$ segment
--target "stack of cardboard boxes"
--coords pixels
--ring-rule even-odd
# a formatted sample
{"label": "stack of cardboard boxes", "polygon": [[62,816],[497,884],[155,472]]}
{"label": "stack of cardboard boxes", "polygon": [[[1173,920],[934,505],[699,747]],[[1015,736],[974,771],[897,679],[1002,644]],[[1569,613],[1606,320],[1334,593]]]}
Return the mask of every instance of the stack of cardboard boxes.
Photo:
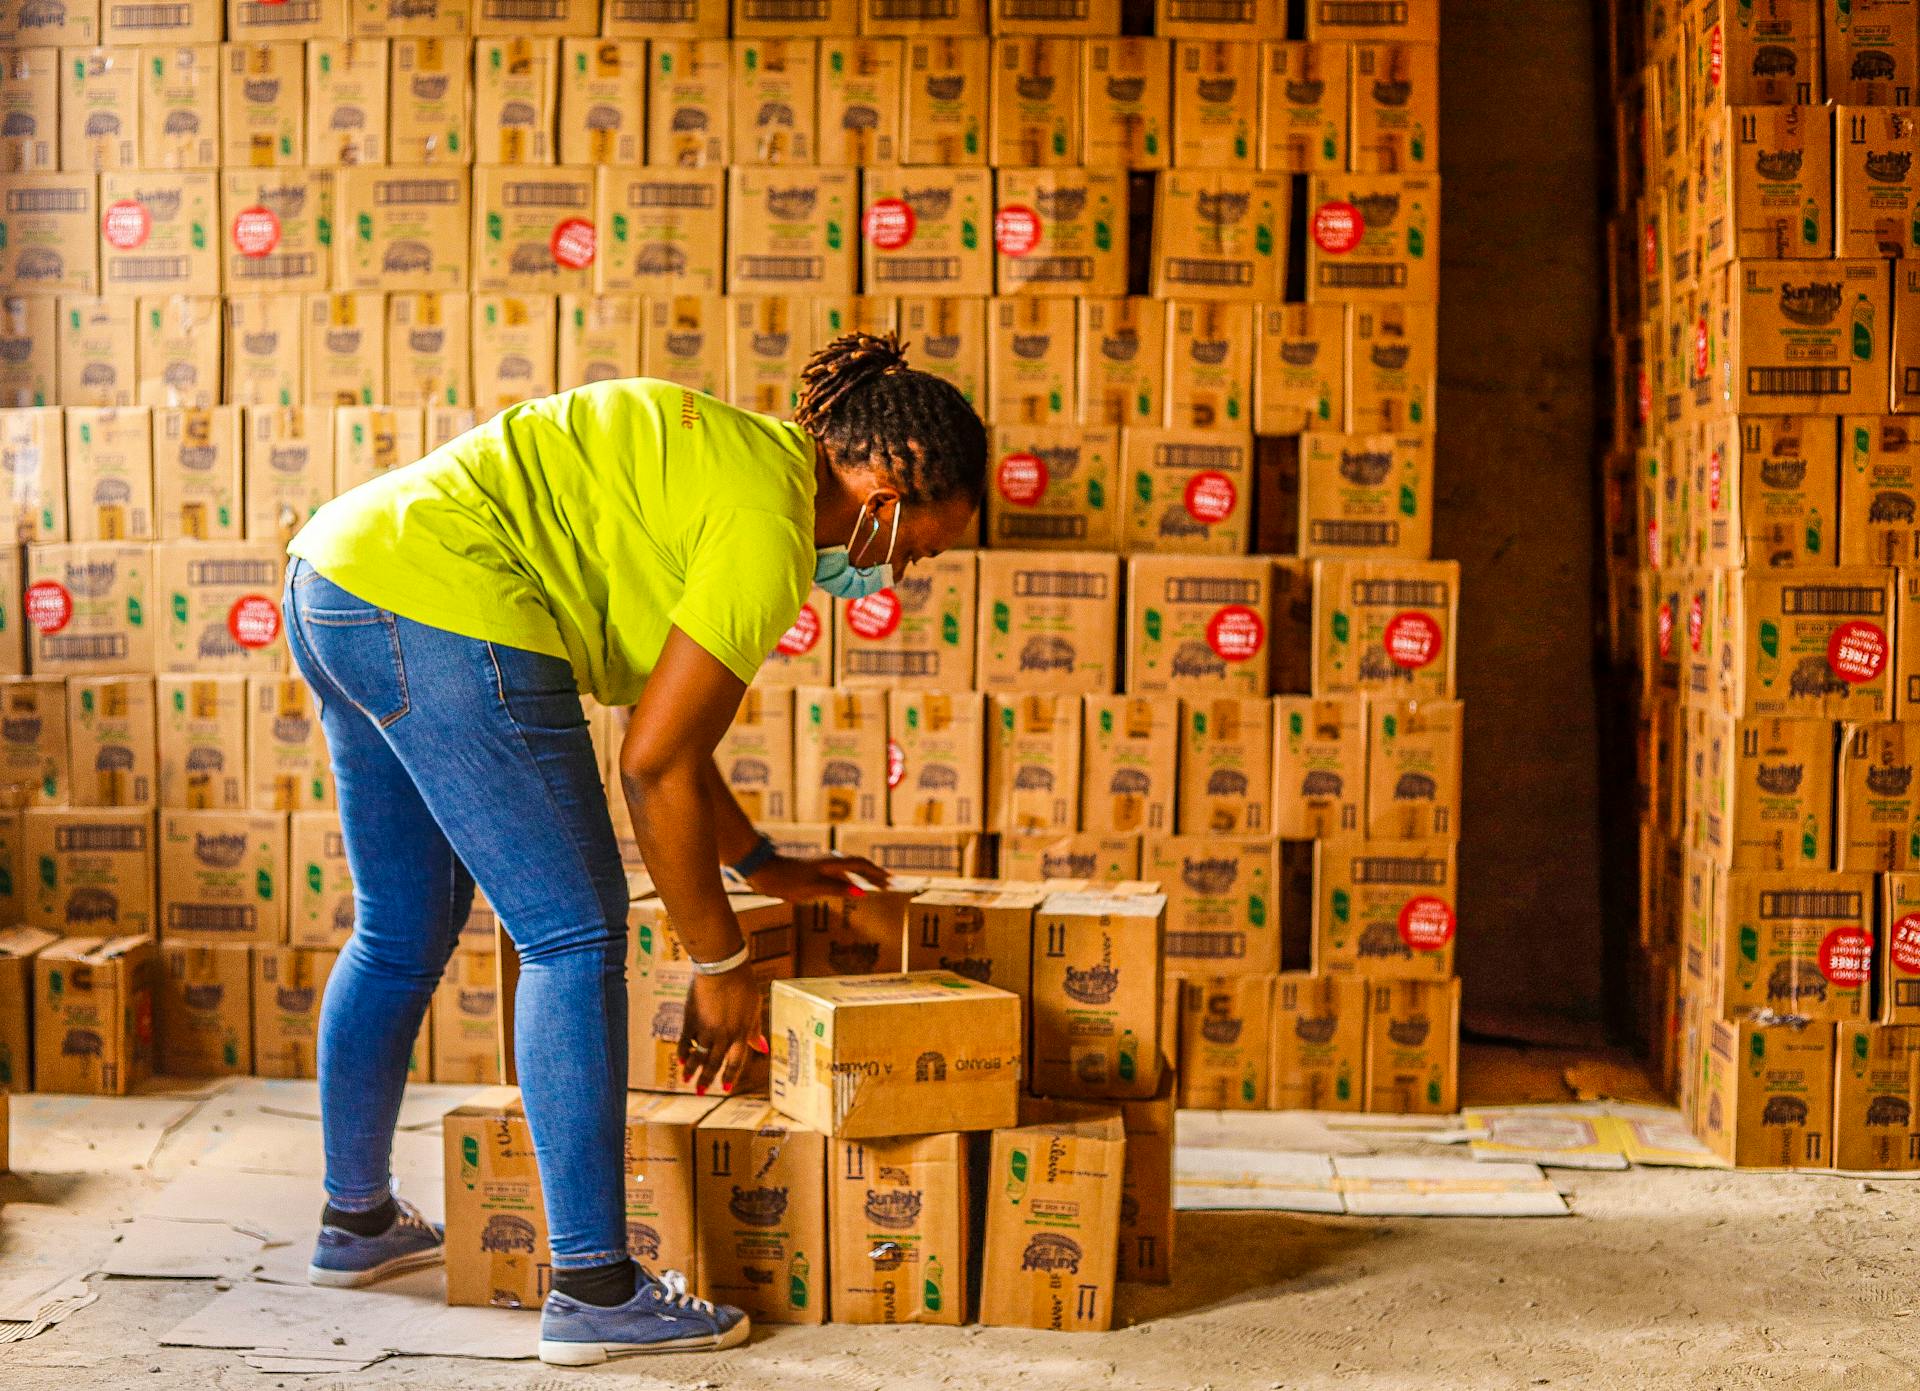
{"label": "stack of cardboard boxes", "polygon": [[1604,466],[1613,655],[1638,747],[1640,921],[1635,982],[1648,1047],[1699,1134],[1732,1163],[1803,1167],[1900,1168],[1920,1165],[1914,1067],[1920,1044],[1904,1005],[1909,865],[1920,848],[1920,793],[1909,787],[1920,645],[1915,394],[1920,275],[1916,272],[1913,79],[1920,68],[1920,15],[1911,4],[1623,3],[1615,4],[1612,50],[1618,109],[1612,272],[1614,432]]}

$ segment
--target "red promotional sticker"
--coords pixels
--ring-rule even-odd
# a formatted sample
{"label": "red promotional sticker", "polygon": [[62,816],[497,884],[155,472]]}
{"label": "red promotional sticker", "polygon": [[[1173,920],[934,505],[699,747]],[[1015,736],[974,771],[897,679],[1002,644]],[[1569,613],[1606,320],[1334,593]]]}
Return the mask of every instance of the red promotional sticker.
{"label": "red promotional sticker", "polygon": [[1644,370],[1637,373],[1637,394],[1638,420],[1643,426],[1652,418],[1652,392],[1650,375]]}
{"label": "red promotional sticker", "polygon": [[1837,626],[1830,637],[1827,649],[1827,661],[1830,668],[1840,679],[1851,684],[1860,684],[1875,679],[1884,668],[1889,653],[1885,631],[1876,624],[1863,620],[1851,620]]}
{"label": "red promotional sticker", "polygon": [[1656,275],[1659,269],[1658,242],[1657,224],[1650,220],[1646,225],[1644,235],[1644,252],[1645,272],[1648,277]]}
{"label": "red promotional sticker", "polygon": [[996,212],[994,227],[996,245],[1002,254],[1016,258],[1027,256],[1037,247],[1040,239],[1040,217],[1031,206],[1012,204],[1001,208]]}
{"label": "red promotional sticker", "polygon": [[1358,208],[1350,202],[1336,200],[1323,204],[1316,210],[1313,218],[1312,233],[1315,242],[1322,250],[1332,254],[1346,254],[1359,245],[1364,231],[1364,221]]}
{"label": "red promotional sticker", "polygon": [[1647,545],[1647,554],[1650,560],[1658,560],[1660,556],[1659,533],[1657,521],[1649,519],[1646,529]]}
{"label": "red promotional sticker", "polygon": [[818,641],[821,633],[821,624],[818,613],[811,604],[803,605],[794,622],[776,643],[776,651],[783,656],[798,657],[810,652]]}
{"label": "red promotional sticker", "polygon": [[1711,32],[1708,48],[1708,86],[1716,89],[1721,85],[1723,70],[1723,32],[1721,26],[1715,25]]}
{"label": "red promotional sticker", "polygon": [[863,218],[863,231],[867,241],[880,251],[899,250],[910,242],[915,232],[916,220],[912,207],[902,200],[894,198],[882,198],[869,205]]}
{"label": "red promotional sticker", "polygon": [[1704,380],[1709,375],[1709,336],[1707,319],[1703,316],[1696,322],[1694,337],[1694,380]]}
{"label": "red promotional sticker", "polygon": [[1664,602],[1659,606],[1656,617],[1657,638],[1659,654],[1663,660],[1672,656],[1673,617],[1671,600]]}
{"label": "red promotional sticker", "polygon": [[887,749],[887,781],[889,788],[897,787],[904,777],[905,767],[904,752],[899,742],[889,739]]}
{"label": "red promotional sticker", "polygon": [[1856,928],[1837,928],[1824,935],[1819,948],[1819,967],[1822,974],[1829,982],[1842,989],[1858,988],[1866,983],[1870,973],[1872,953],[1872,935]]}
{"label": "red promotional sticker", "polygon": [[1446,901],[1431,895],[1420,895],[1406,901],[1398,916],[1398,934],[1407,946],[1416,951],[1434,951],[1443,948],[1453,939],[1456,925],[1454,912]]}
{"label": "red promotional sticker", "polygon": [[228,631],[242,648],[253,650],[267,647],[279,637],[281,628],[281,615],[278,605],[265,595],[254,594],[241,597],[231,606],[227,620]]}
{"label": "red promotional sticker", "polygon": [[1891,962],[1896,969],[1908,974],[1920,974],[1920,913],[1906,915],[1893,924],[1889,937],[1889,950]]}
{"label": "red promotional sticker", "polygon": [[1189,480],[1184,491],[1184,507],[1195,520],[1210,526],[1224,521],[1233,513],[1237,500],[1237,493],[1233,483],[1227,476],[1216,471],[1207,470],[1197,473]]}
{"label": "red promotional sticker", "polygon": [[566,219],[557,224],[550,238],[550,251],[556,263],[567,269],[582,269],[592,264],[596,251],[596,236],[594,224],[589,220],[575,217]]}
{"label": "red promotional sticker", "polygon": [[146,242],[151,232],[151,217],[143,204],[131,199],[122,199],[108,206],[103,214],[102,231],[107,242],[116,249],[127,250],[137,248]]}
{"label": "red promotional sticker", "polygon": [[866,597],[851,601],[847,609],[847,625],[857,637],[869,640],[880,640],[891,636],[899,626],[902,614],[900,600],[892,589],[885,589]]}
{"label": "red promotional sticker", "polygon": [[1004,457],[998,466],[996,484],[1003,499],[1016,506],[1034,506],[1045,493],[1049,480],[1044,462],[1030,452],[1017,452]]}
{"label": "red promotional sticker", "polygon": [[1687,622],[1687,630],[1690,649],[1696,653],[1700,652],[1704,628],[1704,602],[1702,593],[1696,592],[1690,598]]}
{"label": "red promotional sticker", "polygon": [[30,585],[25,592],[24,605],[28,621],[35,630],[44,634],[57,633],[66,627],[72,618],[73,606],[71,593],[59,581],[41,580]]}
{"label": "red promotional sticker", "polygon": [[1710,453],[1708,463],[1708,487],[1710,508],[1716,512],[1721,508],[1722,486],[1722,477],[1724,465],[1723,447],[1715,447]]}
{"label": "red promotional sticker", "polygon": [[1440,627],[1429,615],[1415,611],[1405,611],[1390,619],[1384,631],[1383,644],[1390,659],[1400,668],[1415,669],[1427,666],[1439,656],[1442,644]]}
{"label": "red promotional sticker", "polygon": [[281,237],[281,224],[276,214],[266,207],[257,205],[242,210],[234,217],[230,231],[231,241],[242,256],[253,259],[264,257],[277,248]]}
{"label": "red promotional sticker", "polygon": [[1224,661],[1235,662],[1249,659],[1261,652],[1265,638],[1265,624],[1260,615],[1250,608],[1239,605],[1229,605],[1220,609],[1210,618],[1206,630],[1206,640],[1212,651]]}

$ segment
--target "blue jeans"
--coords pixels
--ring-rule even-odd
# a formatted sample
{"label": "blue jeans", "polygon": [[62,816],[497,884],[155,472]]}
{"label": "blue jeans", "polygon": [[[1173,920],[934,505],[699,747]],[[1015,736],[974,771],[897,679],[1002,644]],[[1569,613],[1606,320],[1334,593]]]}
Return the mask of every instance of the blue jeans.
{"label": "blue jeans", "polygon": [[390,1193],[390,1153],[412,1047],[479,882],[521,956],[513,1049],[546,1201],[554,1267],[579,1269],[626,1255],[623,1168],[626,1079],[626,886],[595,754],[570,665],[559,659],[469,638],[408,620],[360,600],[297,558],[289,570],[284,609],[294,660],[321,703],[355,896],[356,926],[328,981],[320,1021],[318,1062],[328,1198],[341,1211],[377,1208]]}

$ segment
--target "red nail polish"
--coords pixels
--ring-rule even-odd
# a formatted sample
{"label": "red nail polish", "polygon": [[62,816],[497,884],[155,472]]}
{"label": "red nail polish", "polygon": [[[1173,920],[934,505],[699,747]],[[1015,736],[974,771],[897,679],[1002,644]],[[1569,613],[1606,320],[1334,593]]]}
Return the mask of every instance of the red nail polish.
{"label": "red nail polish", "polygon": [[858,898],[865,896],[865,891],[858,886],[849,884],[847,887],[847,893],[849,897]]}
{"label": "red nail polish", "polygon": [[696,1088],[696,1095],[703,1097],[707,1094],[708,1088],[706,1085],[701,1085]]}
{"label": "red nail polish", "polygon": [[722,1086],[723,1093],[730,1094],[734,1089],[734,1082],[724,1082]]}

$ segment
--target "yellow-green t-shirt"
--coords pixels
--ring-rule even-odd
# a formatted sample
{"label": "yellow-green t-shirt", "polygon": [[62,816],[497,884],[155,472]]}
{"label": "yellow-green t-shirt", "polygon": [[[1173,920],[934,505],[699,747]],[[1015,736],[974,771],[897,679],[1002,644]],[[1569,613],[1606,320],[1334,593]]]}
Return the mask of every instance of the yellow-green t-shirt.
{"label": "yellow-green t-shirt", "polygon": [[567,659],[583,689],[607,704],[633,704],[658,658],[670,627],[677,627],[747,682],[802,608],[814,570],[812,442],[798,427],[734,407],[667,381],[627,378],[516,405],[417,462],[362,484],[321,507],[288,547],[342,589],[398,615],[470,637]]}

